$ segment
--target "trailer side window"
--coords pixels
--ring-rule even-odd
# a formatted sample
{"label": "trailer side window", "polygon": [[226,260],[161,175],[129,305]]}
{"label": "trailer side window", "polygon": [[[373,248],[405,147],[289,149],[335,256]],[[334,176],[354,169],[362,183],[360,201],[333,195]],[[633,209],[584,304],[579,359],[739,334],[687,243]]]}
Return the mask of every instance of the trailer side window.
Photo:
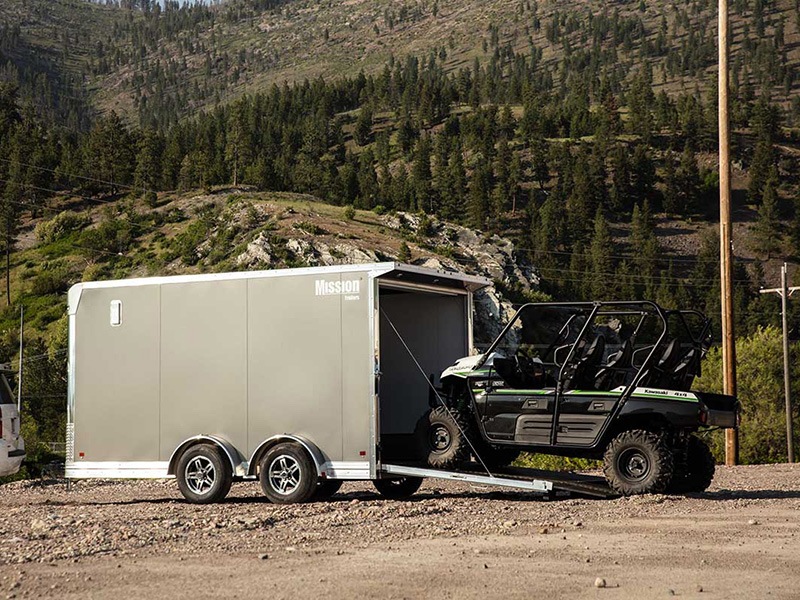
{"label": "trailer side window", "polygon": [[122,300],[112,300],[110,304],[110,326],[115,327],[122,325]]}

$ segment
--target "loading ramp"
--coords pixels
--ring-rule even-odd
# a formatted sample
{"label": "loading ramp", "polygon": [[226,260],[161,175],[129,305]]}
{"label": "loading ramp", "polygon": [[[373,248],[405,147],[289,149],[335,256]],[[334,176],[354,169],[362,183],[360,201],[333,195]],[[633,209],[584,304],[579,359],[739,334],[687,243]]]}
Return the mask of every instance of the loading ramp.
{"label": "loading ramp", "polygon": [[610,489],[603,477],[580,473],[549,471],[518,467],[506,467],[492,470],[491,476],[476,462],[467,463],[455,471],[432,468],[422,463],[403,462],[383,465],[381,470],[390,475],[443,479],[466,482],[475,484],[523,490],[546,496],[582,496],[596,498],[612,498],[618,495]]}

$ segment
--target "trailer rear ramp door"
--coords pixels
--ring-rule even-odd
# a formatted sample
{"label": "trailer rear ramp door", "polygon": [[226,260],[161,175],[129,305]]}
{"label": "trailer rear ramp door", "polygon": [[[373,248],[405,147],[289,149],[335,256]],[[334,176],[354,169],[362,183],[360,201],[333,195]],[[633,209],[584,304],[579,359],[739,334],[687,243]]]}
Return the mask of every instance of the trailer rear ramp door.
{"label": "trailer rear ramp door", "polygon": [[484,471],[478,463],[472,462],[457,470],[442,470],[415,463],[384,464],[381,470],[390,475],[445,479],[490,486],[495,486],[529,491],[547,496],[568,494],[598,498],[609,498],[617,496],[608,486],[604,478],[590,475],[566,472],[547,471],[515,467],[508,467],[493,470],[491,476]]}

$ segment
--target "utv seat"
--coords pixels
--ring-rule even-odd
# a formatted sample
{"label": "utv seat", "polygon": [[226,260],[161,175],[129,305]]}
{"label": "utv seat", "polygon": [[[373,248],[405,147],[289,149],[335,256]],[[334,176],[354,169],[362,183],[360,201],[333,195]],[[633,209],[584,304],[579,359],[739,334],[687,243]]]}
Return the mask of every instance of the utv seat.
{"label": "utv seat", "polygon": [[677,390],[688,391],[691,387],[695,378],[699,373],[701,367],[700,354],[696,348],[692,348],[680,359],[679,363],[673,372],[673,379]]}
{"label": "utv seat", "polygon": [[600,390],[607,391],[623,385],[627,385],[635,373],[632,368],[633,346],[630,340],[626,340],[619,351],[610,357],[608,363],[598,371],[594,387],[595,389]]}
{"label": "utv seat", "polygon": [[657,364],[650,369],[641,379],[640,384],[659,388],[669,388],[674,387],[675,372],[674,372],[680,361],[681,355],[680,341],[674,337],[667,345],[662,355]]}
{"label": "utv seat", "polygon": [[496,357],[493,362],[493,365],[498,374],[509,387],[513,389],[541,389],[545,387],[547,379],[544,367],[541,363],[536,363],[529,358],[517,354],[514,358],[500,357]]}
{"label": "utv seat", "polygon": [[600,334],[594,338],[594,339],[582,356],[578,359],[571,374],[565,379],[564,391],[576,389],[593,389],[594,384],[598,368],[605,352],[606,341],[604,335]]}

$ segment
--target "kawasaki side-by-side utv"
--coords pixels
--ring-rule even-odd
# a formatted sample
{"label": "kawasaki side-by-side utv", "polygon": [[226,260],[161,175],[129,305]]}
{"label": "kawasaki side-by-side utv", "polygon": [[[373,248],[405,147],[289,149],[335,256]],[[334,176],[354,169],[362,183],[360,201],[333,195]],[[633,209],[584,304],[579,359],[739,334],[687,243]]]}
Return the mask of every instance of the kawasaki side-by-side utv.
{"label": "kawasaki side-by-side utv", "polygon": [[738,420],[738,403],[735,397],[690,390],[711,340],[709,320],[697,311],[669,311],[651,302],[597,302],[589,303],[536,303],[523,306],[485,353],[461,359],[442,373],[440,390],[430,398],[431,408],[419,421],[416,432],[423,457],[431,467],[452,468],[473,456],[488,470],[509,464],[523,451],[603,460],[605,477],[613,490],[621,494],[704,491],[714,478],[715,462],[707,444],[695,434],[701,429],[712,427],[735,428]]}

